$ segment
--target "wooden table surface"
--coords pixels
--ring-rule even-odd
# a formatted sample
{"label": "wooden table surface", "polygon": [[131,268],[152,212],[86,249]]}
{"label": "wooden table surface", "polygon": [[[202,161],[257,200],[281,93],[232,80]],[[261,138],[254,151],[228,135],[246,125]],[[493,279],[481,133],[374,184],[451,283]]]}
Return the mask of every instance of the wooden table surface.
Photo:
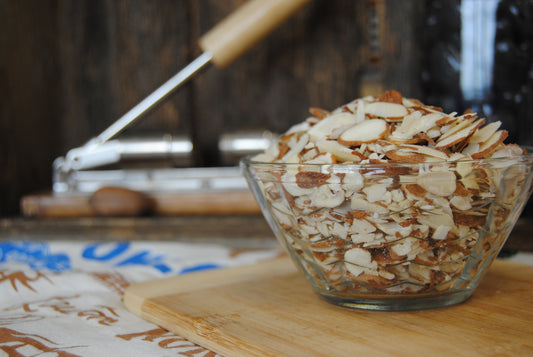
{"label": "wooden table surface", "polygon": [[[226,216],[191,216],[116,218],[101,217],[66,219],[50,219],[6,218],[0,219],[0,240],[17,239],[31,240],[36,239],[100,240],[133,240],[156,241],[174,240],[222,243],[234,246],[251,247],[270,247],[278,244],[270,228],[262,216],[258,215],[230,215]],[[531,238],[533,225],[530,217],[520,218],[503,250],[509,252],[518,251],[533,252],[533,242]]]}

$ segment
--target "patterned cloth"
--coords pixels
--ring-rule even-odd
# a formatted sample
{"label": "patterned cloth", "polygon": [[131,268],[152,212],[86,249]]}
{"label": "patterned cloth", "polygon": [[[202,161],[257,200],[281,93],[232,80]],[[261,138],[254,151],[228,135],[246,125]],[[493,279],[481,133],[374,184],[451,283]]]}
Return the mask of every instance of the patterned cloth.
{"label": "patterned cloth", "polygon": [[0,242],[0,356],[128,356],[217,356],[214,352],[207,350],[138,317],[127,310],[122,303],[124,289],[130,284],[200,270],[249,264],[277,256],[281,252],[276,249],[252,250],[235,250],[224,246],[173,242],[72,242],[62,241],[40,242],[7,242]]}

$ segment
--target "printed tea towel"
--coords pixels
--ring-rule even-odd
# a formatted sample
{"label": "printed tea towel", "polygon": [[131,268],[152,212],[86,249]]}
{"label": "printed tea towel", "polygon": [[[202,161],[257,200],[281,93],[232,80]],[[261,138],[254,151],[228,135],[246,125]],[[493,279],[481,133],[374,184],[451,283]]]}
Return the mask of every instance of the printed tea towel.
{"label": "printed tea towel", "polygon": [[32,242],[0,242],[0,356],[198,356],[207,357],[215,354],[132,314],[123,305],[122,298],[125,287],[134,283],[201,270],[250,264],[277,256],[280,250],[274,249],[242,251],[216,245],[170,242],[70,242],[64,241]]}

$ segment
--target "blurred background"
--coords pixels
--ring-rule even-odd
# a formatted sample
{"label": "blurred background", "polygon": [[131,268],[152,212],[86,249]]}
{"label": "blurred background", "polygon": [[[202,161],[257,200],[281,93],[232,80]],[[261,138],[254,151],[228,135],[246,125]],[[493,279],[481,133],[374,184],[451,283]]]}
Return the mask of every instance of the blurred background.
{"label": "blurred background", "polygon": [[[176,166],[206,167],[235,165],[238,159],[221,151],[220,141],[231,135],[253,135],[267,131],[279,133],[306,118],[309,106],[332,109],[357,97],[393,89],[449,111],[461,111],[471,107],[492,121],[501,120],[510,133],[509,140],[526,146],[533,143],[533,1],[525,0],[314,0],[265,39],[225,69],[211,68],[197,76],[157,110],[123,133],[121,137],[159,137],[170,135],[192,141],[193,149],[188,157]],[[201,53],[197,43],[200,37],[246,0],[0,0],[0,218],[20,215],[20,199],[25,195],[51,190],[52,183],[52,161],[95,136]]]}

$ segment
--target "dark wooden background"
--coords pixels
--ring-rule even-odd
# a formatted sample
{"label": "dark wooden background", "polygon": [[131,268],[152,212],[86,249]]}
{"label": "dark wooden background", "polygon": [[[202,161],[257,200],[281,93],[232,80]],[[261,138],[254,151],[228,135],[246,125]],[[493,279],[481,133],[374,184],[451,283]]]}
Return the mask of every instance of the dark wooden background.
{"label": "dark wooden background", "polygon": [[[19,200],[23,195],[51,189],[51,161],[99,133],[158,86],[201,53],[197,45],[199,37],[245,1],[239,0],[0,0],[0,216],[13,216],[19,213]],[[305,118],[309,105],[330,109],[362,95],[394,87],[407,96],[430,100],[428,104],[460,106],[464,104],[453,100],[457,95],[457,77],[442,54],[458,55],[457,0],[313,0],[310,4],[246,54],[225,69],[211,68],[197,77],[156,111],[123,135],[162,133],[189,136],[195,143],[194,162],[196,166],[220,165],[217,143],[221,134],[239,131],[265,129],[280,133]],[[508,107],[517,112],[501,114],[512,127],[511,137],[523,144],[531,144],[533,138],[531,120],[533,69],[525,67],[525,73],[511,89],[521,91],[522,102]],[[522,6],[525,10],[512,25],[512,39],[531,44],[531,1],[504,1]],[[531,64],[531,56],[521,61]],[[507,119],[520,114],[520,119]]]}

